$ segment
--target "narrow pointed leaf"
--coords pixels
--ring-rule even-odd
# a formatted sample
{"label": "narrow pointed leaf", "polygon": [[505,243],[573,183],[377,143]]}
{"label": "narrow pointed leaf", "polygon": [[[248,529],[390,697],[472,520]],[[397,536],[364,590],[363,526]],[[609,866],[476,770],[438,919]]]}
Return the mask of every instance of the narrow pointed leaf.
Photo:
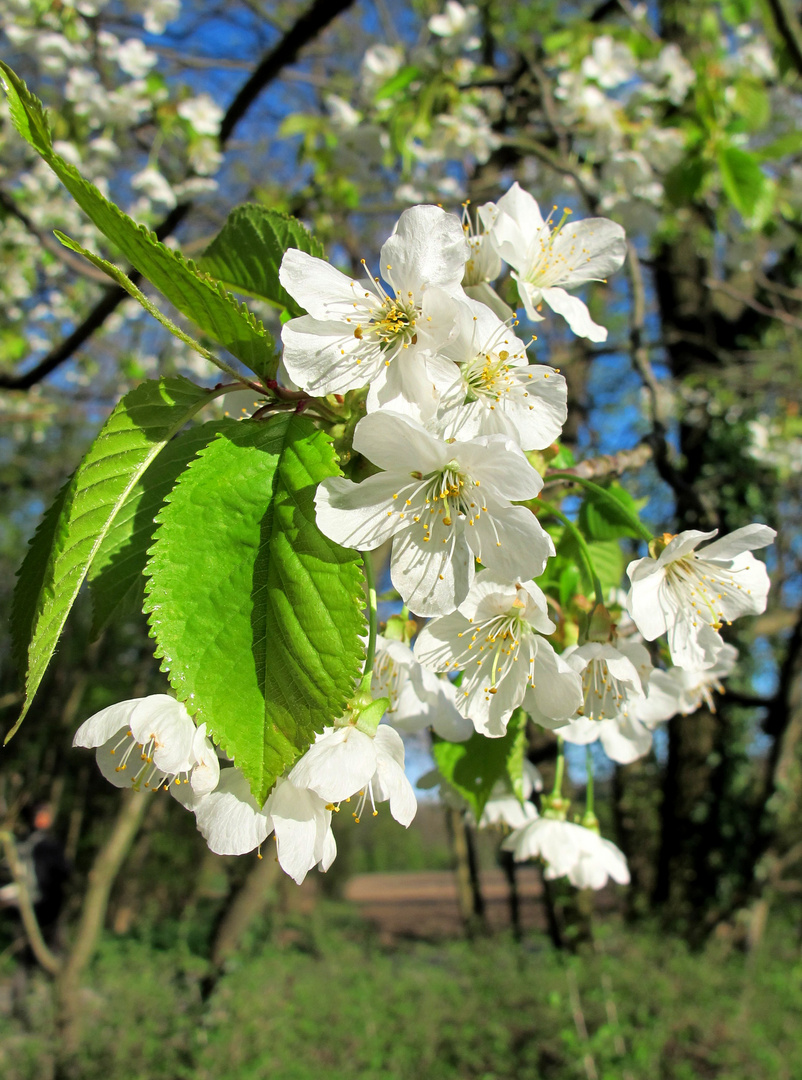
{"label": "narrow pointed leaf", "polygon": [[212,277],[200,271],[193,263],[160,242],[152,231],[137,223],[111,202],[73,166],[54,151],[44,108],[13,70],[0,60],[0,70],[9,102],[12,120],[18,131],[43,158],[98,229],[117,247],[136,269],[152,282],[177,309],[192,320],[207,334],[262,377],[273,377],[276,367],[274,341],[257,318]]}
{"label": "narrow pointed leaf", "polygon": [[[177,376],[146,382],[125,396],[114,410],[60,498],[63,502],[58,517],[49,514],[29,553],[15,594],[13,631],[15,654],[27,653],[27,673],[24,703],[20,718],[6,737],[7,742],[24,718],[52,656],[67,617],[97,553],[134,486],[165,445],[201,407],[218,395]],[[44,559],[50,546],[41,582],[37,581],[30,559]]]}
{"label": "narrow pointed leaf", "polygon": [[262,803],[275,780],[313,740],[315,734],[341,714],[361,669],[364,596],[359,554],[339,547],[320,533],[315,522],[314,495],[319,481],[338,472],[329,438],[304,417],[283,415],[264,422],[246,420],[230,424],[181,475],[164,508],[149,562],[146,606],[159,655],[178,696],[215,737],[248,778],[255,797]]}
{"label": "narrow pointed leaf", "polygon": [[296,248],[320,258],[324,256],[322,245],[297,219],[258,205],[250,204],[238,207],[231,212],[223,228],[198,261],[198,267],[223,282],[228,289],[259,298],[288,311],[291,316],[301,315],[305,310],[284,290],[279,281],[278,272],[284,254],[288,248]]}

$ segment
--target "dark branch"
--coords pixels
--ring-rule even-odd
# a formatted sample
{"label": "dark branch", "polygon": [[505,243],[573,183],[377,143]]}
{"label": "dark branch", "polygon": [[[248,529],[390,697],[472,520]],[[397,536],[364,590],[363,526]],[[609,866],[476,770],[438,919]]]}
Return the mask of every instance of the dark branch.
{"label": "dark branch", "polygon": [[[219,137],[219,146],[223,149],[235,128],[261,92],[278,77],[284,68],[295,62],[301,49],[312,40],[335,18],[353,4],[355,0],[315,0],[309,9],[301,15],[273,48],[269,50],[237,93],[222,120]],[[55,347],[30,371],[18,376],[0,375],[0,389],[26,390],[42,380],[72,356],[103,324],[128,294],[121,288],[113,287],[105,290],[104,294],[82,323],[63,341]],[[194,205],[188,202],[177,205],[154,231],[160,240],[172,234]],[[138,282],[141,276],[136,272],[130,272],[131,281]]]}

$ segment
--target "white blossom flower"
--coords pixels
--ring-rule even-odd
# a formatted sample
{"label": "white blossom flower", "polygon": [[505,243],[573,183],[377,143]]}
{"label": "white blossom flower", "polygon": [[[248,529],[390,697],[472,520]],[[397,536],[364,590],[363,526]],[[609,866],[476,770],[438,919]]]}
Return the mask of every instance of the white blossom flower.
{"label": "white blossom flower", "polygon": [[546,365],[530,365],[523,342],[482,303],[470,300],[461,305],[457,336],[441,348],[441,355],[457,363],[450,382],[440,383],[441,398],[434,424],[447,438],[467,439],[482,435],[504,434],[518,443],[523,450],[544,449],[559,437],[567,416],[567,387],[562,375]]}
{"label": "white blossom flower", "polygon": [[314,394],[340,393],[369,384],[368,412],[398,402],[403,410],[409,402],[422,408],[422,416],[431,415],[437,402],[432,371],[439,369],[434,354],[452,336],[459,300],[465,298],[460,287],[468,248],[458,219],[435,206],[415,206],[401,215],[394,234],[384,243],[381,253],[382,275],[390,287],[389,293],[377,278],[368,283],[352,280],[323,260],[293,248],[285,252],[278,275],[288,293],[309,312],[286,323],[282,331],[285,367],[294,383]]}
{"label": "white blossom flower", "polygon": [[390,811],[395,820],[407,827],[415,816],[417,805],[413,789],[404,772],[404,745],[399,733],[387,725],[379,725],[374,735],[370,735],[351,724],[340,727],[326,728],[295,765],[288,778],[296,787],[309,789],[321,797],[327,805],[335,805],[358,794],[359,801],[353,815],[358,823],[369,798],[375,816],[377,802],[389,800]]}
{"label": "white blossom flower", "polygon": [[537,310],[542,301],[563,317],[576,335],[598,342],[606,340],[608,331],[591,320],[586,304],[571,295],[562,286],[573,288],[593,280],[603,280],[622,265],[626,254],[625,234],[621,226],[604,218],[593,218],[569,224],[566,217],[553,229],[550,218],[544,221],[535,199],[515,182],[497,204],[489,203],[480,208],[480,216],[500,257],[511,266],[528,317],[535,321],[543,319]]}
{"label": "white blossom flower", "polygon": [[219,772],[216,755],[205,733],[205,725],[196,728],[184,705],[167,695],[157,694],[143,698],[127,700],[113,705],[93,715],[78,728],[72,745],[97,749],[96,758],[102,774],[116,787],[146,788],[156,790],[160,787],[189,783],[194,794],[203,795],[216,785]]}
{"label": "white blossom flower", "polygon": [[650,642],[666,632],[672,661],[677,666],[693,669],[709,669],[716,663],[721,640],[717,632],[723,625],[744,614],[760,614],[765,610],[769,585],[768,573],[764,564],[752,555],[752,550],[772,543],[777,532],[764,525],[752,524],[714,541],[697,554],[696,549],[700,543],[717,535],[717,530],[707,533],[689,529],[673,537],[665,536],[666,545],[656,558],[649,556],[631,562],[626,570],[632,585],[627,597],[627,608],[643,637]]}
{"label": "white blossom flower", "polygon": [[477,578],[468,595],[457,611],[429,623],[419,635],[414,649],[420,662],[436,671],[463,671],[456,704],[479,732],[490,737],[503,737],[513,710],[530,699],[540,713],[561,721],[574,713],[582,702],[580,679],[542,635],[551,633],[557,628],[548,616],[546,597],[533,581],[516,582],[485,571]]}
{"label": "white blossom flower", "polygon": [[516,862],[540,857],[545,864],[544,877],[549,881],[565,876],[578,888],[602,888],[610,878],[620,884],[627,884],[630,879],[625,857],[613,843],[602,838],[595,831],[569,822],[546,817],[538,817],[508,836],[501,847],[512,852]]}
{"label": "white blossom flower", "polygon": [[317,525],[325,535],[345,546],[370,550],[394,536],[391,563],[392,583],[411,610],[422,615],[444,614],[455,609],[466,597],[475,573],[474,558],[507,577],[539,575],[554,550],[552,541],[529,510],[511,503],[534,498],[544,483],[517,445],[501,436],[485,436],[462,442],[446,442],[401,415],[385,411],[366,415],[356,427],[353,448],[385,471],[356,484],[339,476],[321,482],[316,495]]}
{"label": "white blossom flower", "polygon": [[635,710],[638,718],[648,725],[667,720],[678,714],[689,715],[696,711],[703,702],[711,712],[715,712],[713,690],[722,693],[724,689],[720,680],[731,674],[738,656],[738,650],[733,646],[721,641],[713,666],[707,669],[699,670],[674,667],[666,671],[656,669],[651,676],[646,699],[638,703]]}
{"label": "white blossom flower", "polygon": [[378,634],[371,687],[374,698],[387,697],[390,703],[383,720],[402,733],[412,734],[431,727],[438,736],[452,742],[459,742],[468,739],[473,731],[472,725],[461,715],[456,706],[454,686],[447,680],[440,678],[419,663],[409,646],[400,640],[389,640]]}
{"label": "white blossom flower", "polygon": [[224,114],[222,109],[216,103],[209,94],[204,93],[195,97],[184,100],[177,107],[177,114],[188,122],[199,135],[215,136],[219,133],[220,124]]}
{"label": "white blossom flower", "polygon": [[361,65],[361,84],[362,93],[368,98],[372,97],[390,78],[397,73],[404,61],[404,53],[400,47],[380,44],[369,47],[364,55]]}
{"label": "white blossom flower", "polygon": [[216,789],[198,802],[194,809],[198,827],[212,852],[223,855],[245,854],[259,847],[271,832],[275,832],[278,860],[283,870],[300,885],[308,871],[316,865],[323,871],[327,870],[336,855],[336,845],[331,829],[331,812],[320,797],[306,788],[297,788],[288,778],[279,778],[263,808],[259,807],[243,774],[236,767],[223,770]]}
{"label": "white blossom flower", "polygon": [[628,716],[635,703],[644,698],[652,668],[651,658],[645,647],[637,642],[627,641],[605,642],[589,641],[582,645],[570,647],[563,652],[563,659],[582,677],[583,701],[576,714],[594,722]]}

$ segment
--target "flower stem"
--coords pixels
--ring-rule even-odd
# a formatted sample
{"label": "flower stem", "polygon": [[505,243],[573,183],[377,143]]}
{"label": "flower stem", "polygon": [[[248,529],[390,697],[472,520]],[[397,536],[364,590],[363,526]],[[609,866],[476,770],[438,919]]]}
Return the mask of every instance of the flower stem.
{"label": "flower stem", "polygon": [[376,587],[370,552],[361,552],[368,595],[368,609],[369,631],[368,642],[362,681],[362,687],[369,691],[375,654],[378,616]]}
{"label": "flower stem", "polygon": [[548,480],[564,480],[583,487],[613,507],[617,516],[622,519],[626,520],[648,545],[654,538],[651,532],[641,522],[637,516],[632,514],[622,503],[601,486],[587,479],[570,473],[556,472],[548,472]]}
{"label": "flower stem", "polygon": [[597,606],[601,606],[605,603],[602,586],[593,564],[591,555],[584,537],[574,523],[561,511],[551,504],[541,501],[540,506],[546,511],[564,524],[576,541],[580,549],[593,585]]}
{"label": "flower stem", "polygon": [[562,737],[557,737],[558,748],[553,789],[551,795],[552,798],[561,798],[565,764],[564,741]]}

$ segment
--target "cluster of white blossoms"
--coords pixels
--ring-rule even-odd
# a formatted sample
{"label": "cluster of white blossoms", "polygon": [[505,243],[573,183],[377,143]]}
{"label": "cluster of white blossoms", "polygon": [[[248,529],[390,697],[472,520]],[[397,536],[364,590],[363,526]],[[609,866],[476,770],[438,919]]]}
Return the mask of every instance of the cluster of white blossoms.
{"label": "cluster of white blossoms", "polygon": [[[723,622],[765,609],[769,576],[750,550],[770,543],[775,533],[764,525],[752,525],[695,551],[715,534],[689,532],[652,541],[649,555],[630,564],[629,626],[619,631],[600,603],[577,645],[561,647],[546,595],[536,582],[556,549],[536,515],[543,480],[526,455],[557,440],[568,413],[566,380],[553,368],[532,363],[492,283],[507,263],[528,317],[539,320],[541,303],[563,316],[575,333],[601,341],[607,332],[592,321],[583,302],[566,291],[618,269],[627,253],[623,229],[604,219],[545,221],[532,197],[515,184],[500,200],[478,209],[483,232],[434,205],[406,210],[381,251],[380,276],[354,281],[323,260],[296,249],[287,250],[278,273],[283,287],[308,313],[283,324],[284,371],[297,389],[339,405],[350,390],[367,413],[354,426],[352,466],[361,481],[335,476],[320,483],[315,499],[318,528],[339,544],[367,552],[391,540],[390,575],[405,611],[389,619],[359,693],[342,718],[322,732],[259,806],[237,767],[220,765],[203,727],[197,729],[183,706],[162,695],[110,707],[82,725],[75,742],[96,747],[102,772],[119,785],[166,786],[190,809],[213,852],[245,854],[275,833],[278,861],[299,883],[314,865],[325,871],[336,855],[331,816],[354,798],[356,820],[386,800],[393,817],[406,827],[416,812],[415,794],[405,775],[402,735],[428,729],[454,743],[475,734],[501,739],[518,708],[569,743],[599,742],[614,761],[629,762],[649,751],[654,725],[707,700],[737,655],[718,635]],[[629,880],[624,856],[601,836],[590,800],[582,819],[570,823],[561,790],[562,757],[554,792],[510,810],[511,789],[498,788],[478,824],[506,823],[513,831],[504,843],[515,859],[540,857],[549,877],[564,876],[581,888]],[[639,634],[650,642],[665,633],[674,670],[657,672]],[[407,612],[429,620],[409,648],[418,628]]]}

